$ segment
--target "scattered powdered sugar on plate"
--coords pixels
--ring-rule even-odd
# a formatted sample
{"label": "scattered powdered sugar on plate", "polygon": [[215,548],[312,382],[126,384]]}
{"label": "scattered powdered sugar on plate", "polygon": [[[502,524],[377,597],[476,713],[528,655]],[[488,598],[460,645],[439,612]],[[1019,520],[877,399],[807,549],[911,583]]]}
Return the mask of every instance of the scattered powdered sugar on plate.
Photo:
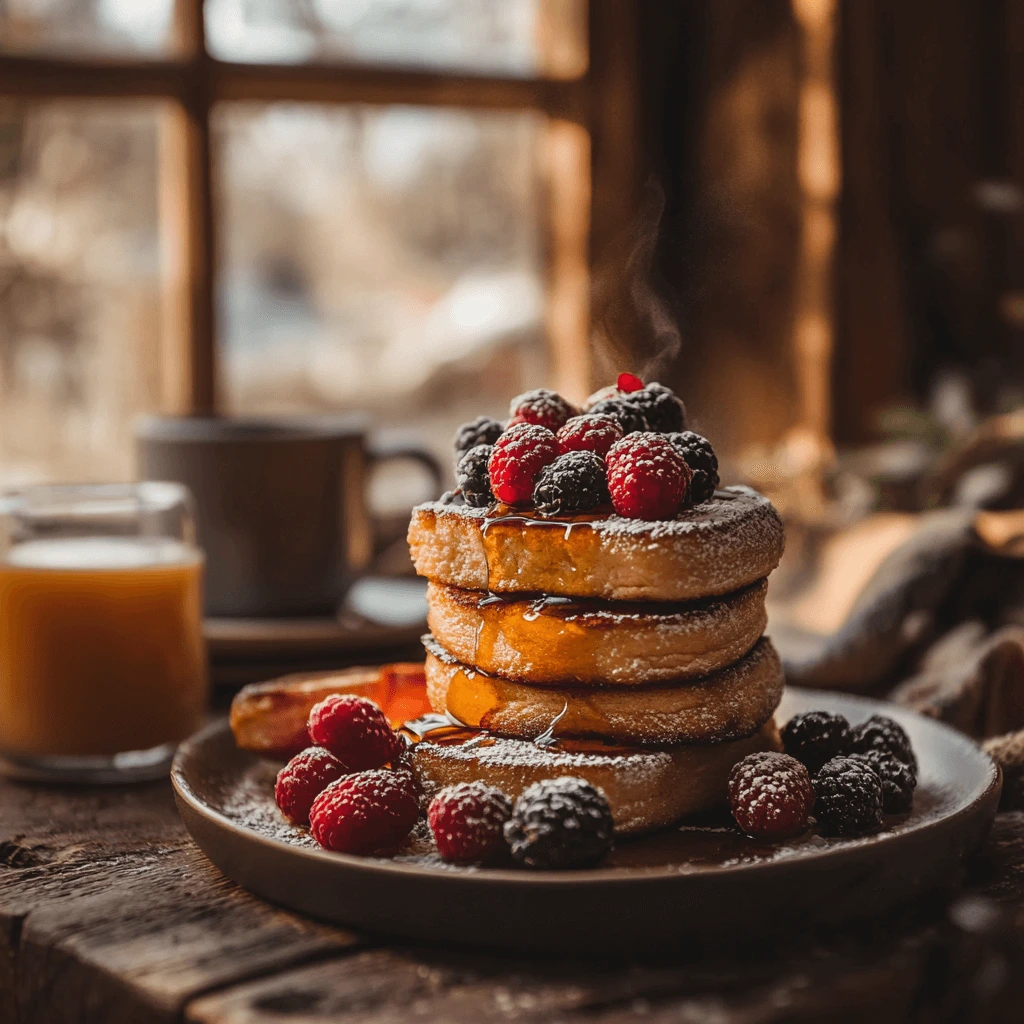
{"label": "scattered powdered sugar on plate", "polygon": [[217,809],[235,823],[266,836],[309,848],[319,848],[308,829],[297,827],[286,820],[277,807],[274,798],[274,782],[278,765],[264,761],[258,761],[239,774],[232,785],[226,788],[223,803]]}
{"label": "scattered powdered sugar on plate", "polygon": [[[773,844],[745,837],[722,812],[709,822],[697,820],[645,836],[619,841],[608,860],[607,868],[630,873],[671,870],[685,875],[718,867],[748,867],[819,854],[832,850],[880,843],[948,815],[956,794],[920,785],[910,814],[888,817],[881,832],[861,837],[825,837],[813,832]],[[279,764],[258,760],[223,779],[218,800],[208,802],[213,808],[238,825],[263,836],[309,850],[319,849],[308,830],[287,823],[274,803],[273,783]],[[421,817],[404,845],[394,855],[367,857],[368,862],[404,864],[448,872],[477,872],[482,868],[445,862],[436,850],[426,819]],[[571,770],[582,756],[590,760],[601,755],[583,755],[539,749],[526,741],[502,740],[475,750],[472,756],[495,758],[506,764],[544,762],[561,770]],[[630,771],[652,770],[662,753],[628,754]],[[434,753],[459,758],[459,747],[448,748],[436,747]],[[603,761],[621,768],[625,757],[602,757]]]}

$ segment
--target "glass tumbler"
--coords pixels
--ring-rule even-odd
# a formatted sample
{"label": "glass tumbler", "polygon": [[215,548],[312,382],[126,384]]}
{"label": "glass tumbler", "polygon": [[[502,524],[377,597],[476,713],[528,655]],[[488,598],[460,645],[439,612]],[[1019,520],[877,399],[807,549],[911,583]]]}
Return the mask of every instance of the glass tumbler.
{"label": "glass tumbler", "polygon": [[150,483],[30,487],[0,496],[0,770],[16,777],[55,782],[104,783],[158,778],[167,772],[176,744],[201,725],[207,702],[207,670],[201,618],[203,555],[196,545],[190,494],[179,483]]}

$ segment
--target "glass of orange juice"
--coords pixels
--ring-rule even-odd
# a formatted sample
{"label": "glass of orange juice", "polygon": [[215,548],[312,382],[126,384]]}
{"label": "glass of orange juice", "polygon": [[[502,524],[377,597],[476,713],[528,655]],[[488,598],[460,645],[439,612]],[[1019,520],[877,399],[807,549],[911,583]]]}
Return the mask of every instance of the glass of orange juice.
{"label": "glass of orange juice", "polygon": [[136,781],[165,775],[176,744],[201,724],[207,700],[207,672],[201,619],[203,555],[195,543],[190,493],[178,483],[150,483],[30,487],[0,497],[0,768],[10,775],[47,781],[96,782]]}

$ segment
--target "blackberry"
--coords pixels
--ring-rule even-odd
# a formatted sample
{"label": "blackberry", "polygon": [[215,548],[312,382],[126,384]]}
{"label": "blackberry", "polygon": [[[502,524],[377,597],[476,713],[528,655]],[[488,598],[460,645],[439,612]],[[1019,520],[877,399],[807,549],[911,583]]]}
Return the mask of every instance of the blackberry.
{"label": "blackberry", "polygon": [[602,791],[581,778],[564,776],[556,779],[539,781],[526,788],[514,805],[511,819],[504,824],[504,833],[514,859],[528,867],[560,869],[590,866],[597,863],[613,846],[613,819],[607,799]]}
{"label": "blackberry", "polygon": [[473,447],[460,458],[456,472],[456,479],[464,499],[468,505],[476,507],[485,507],[494,502],[488,471],[488,463],[494,446],[481,444]]}
{"label": "blackberry", "polygon": [[850,728],[846,717],[825,711],[812,711],[793,716],[785,726],[781,733],[785,751],[803,763],[812,774],[833,758],[850,753]]}
{"label": "blackberry", "polygon": [[718,459],[712,447],[706,438],[692,431],[670,432],[667,436],[691,468],[693,474],[689,490],[689,503],[694,505],[702,503],[711,498],[720,481],[718,470]]}
{"label": "blackberry", "polygon": [[885,716],[874,715],[852,730],[850,737],[850,753],[865,753],[872,749],[886,750],[899,760],[911,767],[916,775],[917,763],[909,737],[903,728],[894,720]]}
{"label": "blackberry", "polygon": [[849,755],[851,760],[862,762],[873,769],[881,781],[883,810],[887,813],[901,813],[910,809],[916,784],[916,772],[908,765],[898,759],[889,752],[880,748],[872,748],[866,752]]}
{"label": "blackberry", "polygon": [[601,414],[611,416],[618,421],[625,435],[636,432],[649,430],[643,409],[629,400],[632,396],[607,397],[597,402],[587,410],[588,414]]}
{"label": "blackberry", "polygon": [[642,411],[647,422],[649,430],[661,433],[682,432],[686,426],[686,414],[684,404],[672,390],[654,381],[640,390],[630,392],[625,396],[627,401]]}
{"label": "blackberry", "polygon": [[610,501],[604,463],[600,457],[592,451],[581,450],[567,452],[542,469],[533,492],[533,500],[537,511],[545,515],[556,515],[587,510]]}
{"label": "blackberry", "polygon": [[480,445],[492,445],[504,431],[504,425],[499,421],[487,416],[480,416],[470,422],[462,424],[455,433],[453,444],[457,462],[471,449]]}
{"label": "blackberry", "polygon": [[862,835],[877,829],[882,823],[882,783],[876,772],[868,764],[841,755],[832,759],[823,766],[814,779],[816,798],[813,812],[824,832],[835,835]]}

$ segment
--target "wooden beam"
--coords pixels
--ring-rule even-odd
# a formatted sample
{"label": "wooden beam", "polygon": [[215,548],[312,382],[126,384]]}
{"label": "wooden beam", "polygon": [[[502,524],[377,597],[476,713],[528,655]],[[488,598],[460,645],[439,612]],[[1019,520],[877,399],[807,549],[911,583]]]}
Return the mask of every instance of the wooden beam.
{"label": "wooden beam", "polygon": [[162,123],[160,165],[160,223],[164,278],[163,411],[176,414],[211,415],[217,412],[217,357],[215,311],[215,229],[213,209],[210,128],[211,99],[206,58],[202,0],[178,0],[175,9],[175,43],[190,69],[183,91]]}
{"label": "wooden beam", "polygon": [[636,211],[640,171],[638,159],[640,144],[638,85],[638,8],[615,0],[591,0],[589,7],[590,69],[588,96],[590,107],[589,125],[591,133],[592,175],[591,262],[599,262],[603,252],[626,232]]}
{"label": "wooden beam", "polygon": [[183,95],[195,70],[194,62],[183,59],[144,61],[89,60],[85,61],[4,54],[0,60],[0,95],[9,97],[48,98],[162,97],[177,98]]}
{"label": "wooden beam", "polygon": [[834,335],[834,303],[832,291],[836,229],[835,207],[840,191],[836,90],[833,65],[834,40],[837,0],[793,0],[792,6],[801,31],[801,69],[798,160],[802,225],[794,297],[794,351],[798,404],[797,434],[790,436],[806,448],[812,446],[816,458],[808,460],[808,471],[799,483],[817,491],[821,470],[834,456],[831,443],[831,369]]}
{"label": "wooden beam", "polygon": [[196,56],[160,61],[57,60],[5,55],[0,63],[0,95],[48,98],[66,97],[87,98],[157,96],[182,100],[194,91],[197,79],[206,78],[211,102],[231,101],[396,104],[496,109],[538,109],[569,120],[583,121],[586,107],[586,78],[567,81],[420,72],[358,65],[312,64],[283,65],[234,63]]}
{"label": "wooden beam", "polygon": [[539,109],[567,119],[582,120],[584,108],[583,79],[572,82],[457,75],[338,65],[253,65],[210,61],[211,89],[217,100],[280,101],[339,103],[397,104],[498,109]]}
{"label": "wooden beam", "polygon": [[548,298],[546,313],[547,336],[550,344],[554,384],[558,391],[574,401],[581,402],[592,389],[590,338],[590,277],[588,256],[590,217],[590,149],[588,132],[578,124],[556,119],[549,123],[544,137],[545,177],[548,186],[549,210]]}

